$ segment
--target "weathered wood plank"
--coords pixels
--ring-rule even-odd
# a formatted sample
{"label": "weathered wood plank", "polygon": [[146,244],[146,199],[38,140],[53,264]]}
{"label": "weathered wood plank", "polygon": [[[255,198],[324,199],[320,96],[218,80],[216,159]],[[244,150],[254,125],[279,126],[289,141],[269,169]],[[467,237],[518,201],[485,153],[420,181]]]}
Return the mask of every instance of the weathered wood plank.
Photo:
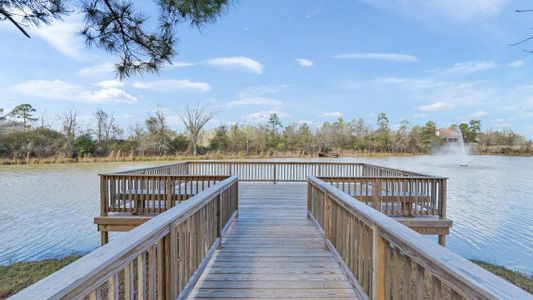
{"label": "weathered wood plank", "polygon": [[304,289],[202,289],[195,289],[191,294],[191,298],[200,297],[220,298],[263,297],[287,298],[288,297],[324,298],[324,297],[335,298],[342,298],[351,297],[354,295],[352,289],[316,289],[312,290]]}
{"label": "weathered wood plank", "polygon": [[353,299],[357,297],[345,274],[331,253],[326,249],[320,232],[311,220],[307,218],[306,186],[301,184],[241,184],[239,191],[239,216],[230,226],[224,236],[222,247],[213,258],[189,298],[252,298],[256,299],[267,298],[348,298]]}

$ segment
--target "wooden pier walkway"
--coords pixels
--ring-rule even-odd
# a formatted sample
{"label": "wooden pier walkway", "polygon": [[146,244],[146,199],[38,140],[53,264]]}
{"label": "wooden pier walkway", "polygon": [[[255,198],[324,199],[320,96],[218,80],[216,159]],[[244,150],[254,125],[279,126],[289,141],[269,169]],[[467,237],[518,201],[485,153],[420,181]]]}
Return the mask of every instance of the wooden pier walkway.
{"label": "wooden pier walkway", "polygon": [[[39,299],[197,299],[218,298],[259,299],[263,298],[294,299],[452,299],[533,299],[533,296],[443,247],[452,222],[446,216],[447,182],[446,178],[358,163],[239,161],[192,161],[124,172],[100,175],[100,215],[94,219],[105,245],[9,298],[14,300]],[[423,237],[418,233],[439,235],[439,245]],[[127,231],[109,242],[107,238],[110,231]]]}
{"label": "wooden pier walkway", "polygon": [[318,298],[322,299],[333,298],[355,299],[355,293],[342,270],[330,251],[325,249],[322,235],[313,222],[307,218],[307,185],[301,184],[241,183],[239,187],[239,215],[231,224],[223,239],[221,250],[217,251],[190,295],[190,299],[215,298]]}

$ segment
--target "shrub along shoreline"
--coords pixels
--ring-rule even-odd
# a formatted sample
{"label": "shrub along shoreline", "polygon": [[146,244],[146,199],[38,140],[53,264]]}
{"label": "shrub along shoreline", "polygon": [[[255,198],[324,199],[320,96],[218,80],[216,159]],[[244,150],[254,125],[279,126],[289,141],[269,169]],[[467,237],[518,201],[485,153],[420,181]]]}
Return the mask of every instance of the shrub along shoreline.
{"label": "shrub along shoreline", "polygon": [[168,124],[168,115],[159,109],[127,130],[119,125],[116,117],[97,108],[93,118],[82,122],[76,112],[71,110],[58,116],[62,127],[53,127],[42,120],[38,126],[36,111],[30,104],[21,104],[4,116],[0,107],[0,159],[7,163],[39,161],[75,162],[92,157],[105,160],[139,157],[177,156],[191,153],[207,155],[238,156],[250,157],[259,156],[269,157],[274,153],[285,156],[289,153],[307,156],[312,156],[322,152],[339,152],[344,155],[357,154],[428,154],[440,151],[452,150],[461,139],[472,148],[474,153],[510,155],[533,155],[533,141],[511,130],[495,131],[490,129],[483,131],[480,120],[471,120],[467,123],[453,124],[447,128],[441,128],[430,119],[424,124],[411,124],[404,119],[398,126],[390,126],[388,116],[381,112],[374,122],[362,118],[342,119],[317,123],[282,123],[279,116],[273,112],[265,122],[250,124],[236,123],[210,128],[205,126],[215,115],[205,107],[187,107],[186,114],[180,115],[186,130],[177,130]]}
{"label": "shrub along shoreline", "polygon": [[[77,260],[81,256],[72,255],[63,258],[55,259],[48,259],[36,261],[24,262],[20,262],[5,266],[0,266],[0,299],[4,299],[27,287],[52,273]],[[477,260],[471,261],[502,278],[510,282],[533,294],[533,275],[529,275],[500,266]]]}
{"label": "shrub along shoreline", "polygon": [[[265,159],[288,158],[305,159],[318,158],[318,154],[307,154],[299,152],[289,152],[261,153],[254,155],[247,155],[243,153],[230,153],[210,152],[205,154],[194,156],[186,154],[173,155],[135,156],[114,156],[102,157],[88,156],[73,158],[68,158],[60,156],[56,156],[44,158],[6,159],[0,159],[0,165],[20,165],[43,164],[72,164],[95,163],[139,162],[168,162],[190,160],[226,160],[249,159]],[[400,153],[389,152],[385,153],[379,152],[374,153],[353,151],[349,152],[344,151],[340,153],[342,157],[353,157],[374,158],[396,156],[418,156],[427,154],[399,152]],[[501,149],[484,151],[474,151],[473,155],[515,156],[533,156],[533,153],[528,153],[517,151]]]}

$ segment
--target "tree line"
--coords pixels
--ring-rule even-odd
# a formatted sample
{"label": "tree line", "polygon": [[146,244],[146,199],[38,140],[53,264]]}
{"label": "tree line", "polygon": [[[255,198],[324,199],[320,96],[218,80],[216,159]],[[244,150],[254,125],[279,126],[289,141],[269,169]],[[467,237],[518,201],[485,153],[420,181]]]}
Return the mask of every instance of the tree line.
{"label": "tree line", "polygon": [[[403,121],[396,128],[391,128],[387,115],[382,113],[377,116],[375,124],[369,124],[362,118],[347,120],[340,118],[333,122],[325,122],[319,126],[313,127],[306,123],[292,123],[284,125],[277,114],[271,114],[267,122],[254,125],[240,123],[224,124],[207,131],[205,127],[216,115],[205,106],[190,106],[179,116],[186,130],[181,132],[171,129],[168,123],[168,117],[162,110],[158,109],[144,121],[126,129],[120,126],[115,116],[100,109],[95,111],[89,124],[82,124],[77,111],[71,110],[58,115],[59,128],[54,128],[46,122],[30,104],[22,104],[7,112],[0,108],[0,157],[5,160],[22,160],[32,158],[42,158],[57,157],[76,159],[82,157],[159,156],[192,155],[211,153],[229,154],[243,156],[266,156],[287,153],[294,155],[315,155],[322,152],[363,153],[394,153],[427,154],[437,150],[445,143],[438,135],[439,129],[434,121],[428,121],[422,126]],[[475,144],[481,150],[488,153],[519,154],[532,154],[531,141],[511,130],[493,131],[495,130],[482,131],[480,120],[472,120],[468,123],[456,124],[449,127],[452,131],[461,132],[465,143]]]}

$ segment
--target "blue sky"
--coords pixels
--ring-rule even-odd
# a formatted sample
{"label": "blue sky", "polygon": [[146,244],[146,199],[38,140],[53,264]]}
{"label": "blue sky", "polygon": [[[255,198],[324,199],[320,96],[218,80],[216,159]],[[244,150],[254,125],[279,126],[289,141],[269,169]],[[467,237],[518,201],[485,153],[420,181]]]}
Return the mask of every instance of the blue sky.
{"label": "blue sky", "polygon": [[[361,117],[374,124],[377,113],[386,112],[393,127],[404,119],[413,124],[422,124],[431,119],[444,126],[476,118],[482,121],[483,129],[511,128],[533,139],[533,79],[531,70],[533,55],[521,50],[533,48],[533,42],[514,47],[507,46],[532,34],[533,13],[515,13],[515,9],[533,8],[530,2],[498,0],[456,0],[280,1],[240,0],[216,22],[199,30],[186,24],[178,28],[178,53],[172,66],[165,67],[159,75],[136,76],[120,82],[115,79],[112,67],[114,58],[97,49],[86,49],[82,39],[76,33],[82,20],[75,15],[51,26],[31,30],[32,39],[27,39],[6,22],[0,23],[0,90],[0,107],[9,109],[20,103],[30,103],[41,113],[45,112],[45,120],[57,128],[59,124],[56,115],[69,109],[77,110],[84,126],[88,126],[97,107],[114,114],[124,127],[140,123],[158,107],[167,112],[170,126],[178,130],[184,129],[176,115],[188,104],[207,104],[218,114],[211,127],[232,122],[256,124],[265,121],[270,113],[277,112],[284,124],[306,121],[313,125],[342,116],[346,119]],[[146,10],[152,9],[151,2],[138,3]]]}

